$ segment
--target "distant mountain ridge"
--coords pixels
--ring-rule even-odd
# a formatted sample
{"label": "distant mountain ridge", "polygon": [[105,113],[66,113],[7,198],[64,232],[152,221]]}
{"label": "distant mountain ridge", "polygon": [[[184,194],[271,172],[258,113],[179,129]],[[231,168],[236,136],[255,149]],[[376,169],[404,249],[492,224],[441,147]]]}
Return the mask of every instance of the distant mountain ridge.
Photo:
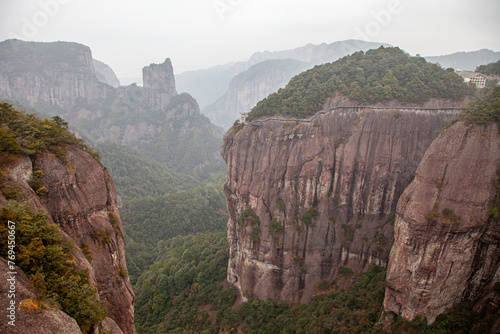
{"label": "distant mountain ridge", "polygon": [[176,79],[177,85],[180,91],[188,92],[194,96],[200,104],[202,110],[207,106],[213,103],[226,92],[233,77],[249,69],[256,64],[267,60],[276,59],[293,59],[308,63],[312,66],[326,62],[330,62],[356,51],[362,50],[364,51],[381,46],[390,46],[389,44],[359,41],[361,40],[347,40],[334,42],[329,44],[325,43],[318,45],[309,44],[305,46],[293,49],[273,52],[269,51],[257,52],[252,55],[249,60],[240,62],[230,63],[201,70],[186,72],[176,75]]}
{"label": "distant mountain ridge", "polygon": [[387,43],[369,42],[358,40],[346,40],[344,41],[339,41],[328,44],[324,43],[318,45],[310,44],[290,50],[277,51],[273,52],[267,51],[254,53],[250,59],[250,63],[257,63],[265,60],[274,59],[284,59],[288,58],[298,60],[316,65],[325,62],[331,62],[356,51],[364,51],[382,46],[386,47],[390,47],[391,45]]}
{"label": "distant mountain ridge", "polygon": [[94,59],[93,60],[93,64],[95,72],[99,80],[112,86],[116,88],[120,86],[120,82],[113,70],[106,64],[98,60]]}
{"label": "distant mountain ridge", "polygon": [[[359,40],[346,40],[328,44],[324,43],[318,45],[310,44],[293,49],[273,52],[269,51],[255,52],[248,61],[231,63],[202,70],[185,72],[175,76],[180,90],[190,92],[199,101],[203,114],[208,116],[216,124],[226,129],[230,127],[235,120],[239,118],[240,113],[247,113],[255,105],[255,101],[259,101],[281,88],[295,75],[316,65],[331,62],[357,51],[365,51],[383,46],[388,48],[390,44],[380,43],[371,43]],[[474,71],[477,66],[495,62],[500,59],[500,52],[483,49],[478,51],[466,52],[459,52],[448,55],[424,57],[428,62],[439,63],[442,67]],[[273,64],[278,65],[280,60],[284,61],[292,59],[306,64],[298,65],[295,70],[290,69],[287,81],[283,76],[282,69],[277,69],[275,74],[269,66],[259,76],[256,69],[252,67],[259,63],[271,60],[278,60]],[[239,75],[247,71],[252,71],[244,76]],[[276,82],[271,80],[270,77],[279,78]],[[249,81],[243,83],[244,78]],[[261,79],[256,83],[257,78]]]}
{"label": "distant mountain ridge", "polygon": [[456,70],[460,70],[475,71],[476,67],[487,64],[495,62],[500,60],[500,52],[495,52],[491,50],[485,49],[475,51],[467,52],[458,52],[447,55],[435,56],[429,56],[423,57],[428,61],[434,63],[439,63],[442,67],[447,68],[452,68]]}
{"label": "distant mountain ridge", "polygon": [[308,63],[292,59],[273,59],[263,61],[253,66],[249,69],[235,76],[231,81],[227,92],[214,103],[206,107],[203,111],[214,123],[221,126],[226,129],[232,126],[235,120],[239,118],[241,113],[248,113],[252,107],[265,97],[281,88],[285,86],[291,78],[309,67]]}
{"label": "distant mountain ridge", "polygon": [[384,43],[367,42],[358,40],[346,40],[328,44],[324,43],[317,45],[310,44],[295,49],[271,52],[267,51],[254,53],[248,61],[234,63],[199,71],[190,72],[178,75],[176,78],[181,91],[187,91],[191,93],[200,101],[202,112],[209,117],[216,124],[226,129],[230,127],[240,114],[248,112],[256,103],[285,85],[293,76],[316,65],[333,61],[357,51],[365,51],[382,46],[391,46]]}

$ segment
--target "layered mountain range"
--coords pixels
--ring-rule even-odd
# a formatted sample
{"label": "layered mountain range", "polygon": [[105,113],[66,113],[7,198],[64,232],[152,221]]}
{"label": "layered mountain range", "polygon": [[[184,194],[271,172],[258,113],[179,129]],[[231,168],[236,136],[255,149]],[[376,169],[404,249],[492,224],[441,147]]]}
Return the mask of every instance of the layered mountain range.
{"label": "layered mountain range", "polygon": [[270,94],[285,86],[288,81],[295,75],[316,65],[331,62],[357,51],[365,51],[382,46],[390,46],[387,44],[361,41],[357,40],[349,40],[325,44],[316,45],[311,44],[290,50],[271,52],[267,51],[254,53],[248,61],[233,63],[204,70],[182,73],[176,77],[181,88],[193,94],[200,103],[202,110],[214,123],[227,129],[239,118],[241,113],[248,113],[255,104]]}
{"label": "layered mountain range", "polygon": [[[82,44],[62,42],[48,43],[34,43],[15,40],[8,40],[0,43],[0,98],[11,100],[33,107],[49,116],[58,115],[66,120],[83,136],[93,141],[107,140],[132,147],[172,168],[190,172],[195,175],[205,175],[220,167],[221,162],[218,152],[219,142],[222,131],[201,114],[197,102],[188,94],[177,94],[172,65],[168,58],[163,64],[152,64],[143,69],[144,87],[134,85],[116,88],[100,80],[116,84],[113,76],[108,71],[106,80],[106,67],[97,65],[101,72],[95,70],[91,50]],[[196,143],[196,150],[187,149]]]}
{"label": "layered mountain range", "polygon": [[[227,165],[226,196],[230,217],[227,227],[230,250],[227,278],[244,300],[251,298],[283,300],[291,304],[307,303],[318,294],[320,285],[330,284],[345,272],[361,272],[376,264],[387,269],[387,285],[384,306],[387,321],[399,316],[412,320],[424,316],[429,324],[461,300],[471,299],[476,310],[485,310],[498,319],[500,265],[498,198],[498,168],[500,164],[499,128],[495,121],[475,122],[459,118],[472,90],[451,71],[428,65],[422,57],[411,58],[399,50],[380,49],[369,53],[376,61],[363,68],[365,53],[358,53],[337,65],[320,66],[294,78],[289,86],[265,99],[245,123],[237,123],[225,134],[220,152]],[[100,147],[129,154],[125,147],[135,147],[153,175],[165,174],[162,168],[144,157],[190,175],[184,179],[192,185],[220,168],[219,149],[222,131],[201,114],[197,103],[188,93],[178,94],[170,59],[143,68],[144,86],[113,87],[118,84],[108,68],[94,61],[89,48],[75,43],[33,43],[11,40],[0,43],[0,97],[36,107],[51,116],[64,116],[79,135],[98,141],[112,141]],[[65,239],[78,246],[71,250],[78,269],[88,269],[89,281],[99,287],[95,295],[108,310],[101,329],[133,334],[133,295],[125,268],[124,237],[113,180],[102,165],[81,148],[71,147],[63,158],[51,153],[18,157],[2,166],[6,173],[0,204],[7,207],[12,196],[45,213],[50,223],[61,227]],[[234,111],[245,111],[315,61],[321,62],[370,46],[351,41],[338,45],[335,52],[327,45],[306,47],[290,52],[256,54],[249,63],[220,67],[212,82],[226,82],[231,89],[213,106],[215,116],[229,107]],[[62,312],[51,310],[35,316],[19,312],[26,325],[50,332],[77,332],[77,323]],[[175,213],[180,225],[188,219],[186,195],[181,193],[170,207],[145,195],[137,204],[143,208],[150,202],[164,210],[151,212]],[[20,290],[23,300],[37,299],[27,276],[20,275]],[[147,226],[163,226],[152,220],[146,211],[139,221]],[[208,198],[200,197],[206,214],[212,204]],[[227,127],[236,119],[231,116],[219,118]],[[149,264],[145,260],[135,270],[139,273]],[[148,191],[130,189],[131,196]],[[348,65],[363,60],[353,69]],[[181,182],[174,172],[169,177]],[[497,319],[492,333],[500,327]]]}

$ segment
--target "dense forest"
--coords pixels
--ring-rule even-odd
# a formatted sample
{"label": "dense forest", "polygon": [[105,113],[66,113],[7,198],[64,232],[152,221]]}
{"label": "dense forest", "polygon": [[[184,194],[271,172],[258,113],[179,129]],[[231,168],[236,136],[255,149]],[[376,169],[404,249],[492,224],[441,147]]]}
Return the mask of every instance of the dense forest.
{"label": "dense forest", "polygon": [[287,115],[301,118],[313,115],[322,108],[327,98],[338,92],[361,104],[376,103],[395,100],[402,104],[416,104],[425,102],[432,98],[446,98],[458,100],[474,94],[475,88],[468,85],[451,69],[443,69],[438,65],[426,62],[424,58],[410,56],[398,48],[387,48],[381,47],[375,50],[370,50],[365,53],[360,51],[332,63],[317,66],[292,78],[286,87],[271,95],[257,104],[249,114],[247,120],[251,121],[262,116]]}
{"label": "dense forest", "polygon": [[497,61],[497,62],[479,66],[476,68],[476,72],[478,72],[487,75],[500,75],[500,61]]}
{"label": "dense forest", "polygon": [[[159,253],[157,261],[141,275],[136,285],[137,298],[135,307],[136,327],[138,333],[218,333],[222,331],[229,333],[319,333],[351,334],[356,333],[410,333],[414,334],[469,333],[485,333],[495,320],[492,316],[475,312],[471,301],[466,301],[451,309],[449,313],[441,315],[432,326],[428,326],[425,320],[418,319],[411,322],[399,317],[394,324],[390,325],[378,322],[383,318],[383,303],[385,288],[385,272],[383,268],[374,266],[366,273],[353,273],[349,268],[340,268],[339,274],[333,282],[321,284],[318,288],[320,292],[309,305],[300,305],[290,306],[283,302],[268,299],[264,301],[252,299],[235,307],[233,305],[237,298],[235,291],[224,283],[228,258],[228,248],[225,232],[218,232],[176,237],[159,243],[157,249]],[[347,282],[353,284],[346,291],[341,288]]]}
{"label": "dense forest", "polygon": [[46,152],[54,153],[60,160],[64,160],[68,147],[75,146],[84,149],[99,160],[99,155],[82,141],[68,131],[68,123],[63,120],[58,116],[54,116],[51,120],[46,119],[42,120],[38,118],[35,114],[25,114],[24,112],[14,109],[9,103],[0,103],[0,150],[5,153],[22,154],[32,156]]}
{"label": "dense forest", "polygon": [[381,313],[385,287],[385,273],[381,267],[373,267],[368,273],[357,275],[346,268],[338,279],[357,282],[352,288],[344,292],[331,285],[325,285],[323,294],[319,295],[311,304],[293,308],[282,302],[251,300],[235,308],[231,307],[236,299],[236,295],[232,288],[224,288],[228,257],[228,248],[225,232],[217,233],[201,233],[194,236],[178,237],[158,243],[157,251],[161,254],[156,262],[140,278],[136,286],[137,297],[136,306],[136,324],[139,333],[217,333],[221,330],[232,332],[240,331],[252,333],[295,333],[332,332],[335,328],[340,333],[348,333],[365,332],[373,327]]}
{"label": "dense forest", "polygon": [[102,162],[108,169],[112,175],[116,186],[119,191],[119,195],[125,199],[132,199],[140,197],[153,197],[172,193],[181,190],[186,190],[199,184],[199,181],[192,176],[179,172],[174,171],[163,164],[130,147],[107,141],[105,142],[99,142],[94,145],[95,149],[101,153],[102,157]]}
{"label": "dense forest", "polygon": [[224,229],[228,218],[223,187],[225,176],[223,169],[213,173],[210,177],[203,180],[194,177],[189,173],[174,170],[164,164],[152,159],[129,147],[109,142],[99,142],[95,146],[102,156],[102,161],[114,179],[118,195],[122,198],[121,216],[125,235],[127,266],[131,283],[135,284],[137,279],[156,259],[156,246],[159,241],[169,239],[179,235],[210,231],[220,231]]}
{"label": "dense forest", "polygon": [[122,220],[125,233],[127,264],[129,270],[131,283],[134,284],[137,278],[152,262],[158,256],[158,251],[155,247],[159,241],[169,239],[176,236],[209,231],[220,231],[225,229],[229,216],[226,211],[225,197],[222,187],[223,181],[215,179],[185,191],[179,191],[169,195],[154,197],[144,197],[131,200],[122,212]]}

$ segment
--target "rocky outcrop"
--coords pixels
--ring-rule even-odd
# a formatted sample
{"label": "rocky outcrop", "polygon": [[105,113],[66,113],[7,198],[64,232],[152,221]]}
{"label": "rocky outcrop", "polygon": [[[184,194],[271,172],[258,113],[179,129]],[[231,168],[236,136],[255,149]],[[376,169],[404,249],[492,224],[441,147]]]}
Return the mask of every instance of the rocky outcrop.
{"label": "rocky outcrop", "polygon": [[[62,117],[69,119],[77,118],[77,115],[65,113],[70,110],[79,110],[90,104],[97,103],[109,97],[114,92],[112,87],[97,80],[93,66],[91,50],[86,46],[75,43],[60,42],[50,43],[29,43],[17,40],[8,40],[0,43],[0,48],[2,55],[0,59],[0,97],[18,101],[32,106],[48,104],[60,109]],[[87,115],[88,118],[95,118],[98,113],[97,109],[94,113]]]}
{"label": "rocky outcrop", "polygon": [[395,241],[390,256],[387,275],[387,286],[384,307],[388,316],[399,315],[410,320],[421,316],[426,317],[429,323],[433,323],[437,316],[462,300],[483,297],[482,303],[487,306],[500,304],[499,292],[493,293],[495,284],[500,283],[500,226],[497,220],[492,219],[490,210],[497,192],[500,162],[500,139],[497,125],[484,126],[469,125],[459,122],[449,128],[430,146],[417,169],[415,178],[402,195],[398,203],[395,224]]}
{"label": "rocky outcrop", "polygon": [[[74,242],[73,253],[78,269],[89,269],[89,280],[98,287],[99,298],[107,310],[109,319],[105,320],[105,327],[111,328],[116,325],[125,333],[135,333],[133,322],[133,311],[134,295],[126,271],[123,231],[117,206],[117,195],[112,178],[103,166],[87,153],[79,149],[70,149],[64,164],[52,154],[46,153],[32,160],[27,157],[21,157],[4,167],[9,171],[7,185],[16,185],[22,189],[21,201],[28,203],[35,209],[41,209],[47,212],[50,222],[57,224],[61,227],[66,237]],[[40,183],[45,187],[44,194],[39,197],[27,183],[33,176],[33,169],[44,173]],[[93,257],[85,256],[80,248],[85,246]],[[0,195],[0,205],[6,204],[6,200]]]}
{"label": "rocky outcrop", "polygon": [[262,62],[239,74],[233,78],[226,93],[213,104],[204,109],[203,113],[209,117],[216,124],[227,129],[239,118],[241,113],[247,113],[261,100],[270,94],[276,92],[279,88],[283,88],[293,76],[299,73],[307,67],[307,64],[302,62],[291,59],[285,59],[281,60],[271,60]]}
{"label": "rocky outcrop", "polygon": [[177,94],[175,87],[175,78],[173,72],[173,68],[170,59],[167,58],[163,64],[152,64],[143,68],[143,85],[145,93],[144,96],[144,103],[152,110],[161,110],[167,107],[171,100],[171,98]]}
{"label": "rocky outcrop", "polygon": [[[0,315],[2,319],[0,322],[0,332],[4,333],[19,334],[33,333],[46,334],[60,333],[61,334],[81,334],[80,328],[74,319],[70,317],[62,311],[48,308],[41,312],[31,305],[30,305],[35,298],[35,294],[30,289],[31,282],[21,269],[17,267],[9,268],[6,259],[0,258]],[[15,276],[15,289],[11,289],[10,283]],[[12,307],[10,303],[11,300],[18,302],[14,307],[14,311],[11,310]],[[15,291],[15,299],[7,297],[13,293],[8,291]],[[14,271],[17,274],[9,274]]]}
{"label": "rocky outcrop", "polygon": [[227,279],[238,288],[244,298],[255,297],[261,299],[269,298],[286,300],[290,303],[307,303],[315,294],[317,285],[324,280],[332,281],[341,266],[358,271],[366,270],[372,264],[387,266],[390,248],[393,242],[393,217],[399,197],[412,180],[416,169],[426,150],[447,123],[457,117],[458,111],[444,109],[374,108],[353,106],[334,108],[308,120],[287,120],[274,117],[260,123],[249,124],[239,131],[233,128],[226,133],[221,151],[227,165],[228,174],[225,189],[231,219],[228,224],[228,238],[230,246],[230,256]]}

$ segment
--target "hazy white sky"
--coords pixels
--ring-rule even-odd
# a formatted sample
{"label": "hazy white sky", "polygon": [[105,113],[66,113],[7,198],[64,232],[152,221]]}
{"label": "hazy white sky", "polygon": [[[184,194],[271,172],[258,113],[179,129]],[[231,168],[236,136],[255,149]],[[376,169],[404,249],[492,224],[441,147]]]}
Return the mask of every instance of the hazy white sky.
{"label": "hazy white sky", "polygon": [[500,0],[314,0],[128,0],[0,0],[0,41],[10,38],[37,41],[73,41],[87,45],[92,49],[94,57],[110,65],[120,78],[141,76],[142,67],[154,63],[160,63],[167,57],[171,58],[176,73],[213,66],[231,61],[246,60],[254,52],[267,50],[274,51],[299,47],[309,43],[318,44],[355,38],[389,43],[398,46],[412,54],[433,55],[449,54],[457,51],[471,51],[484,48],[500,51]]}

